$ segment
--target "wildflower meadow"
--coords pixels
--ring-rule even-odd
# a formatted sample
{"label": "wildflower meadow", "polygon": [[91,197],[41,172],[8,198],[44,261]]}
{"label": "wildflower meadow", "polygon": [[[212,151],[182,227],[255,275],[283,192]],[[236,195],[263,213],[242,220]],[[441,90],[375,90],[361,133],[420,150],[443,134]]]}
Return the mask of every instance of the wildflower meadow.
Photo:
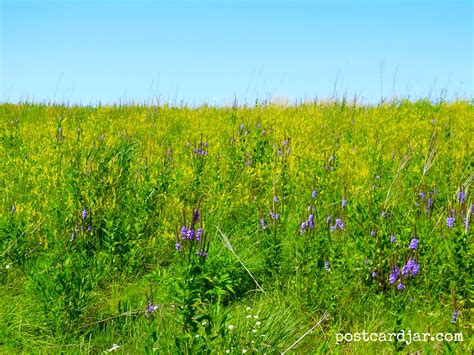
{"label": "wildflower meadow", "polygon": [[[439,102],[398,100],[371,105],[343,100],[288,105],[263,103],[225,107],[153,105],[76,106],[21,103],[0,105],[0,353],[219,353],[322,353],[428,352],[465,353],[472,351],[473,239],[474,118],[472,101]],[[335,335],[360,332],[387,333],[405,332],[462,334],[462,340],[452,341],[361,341]]]}

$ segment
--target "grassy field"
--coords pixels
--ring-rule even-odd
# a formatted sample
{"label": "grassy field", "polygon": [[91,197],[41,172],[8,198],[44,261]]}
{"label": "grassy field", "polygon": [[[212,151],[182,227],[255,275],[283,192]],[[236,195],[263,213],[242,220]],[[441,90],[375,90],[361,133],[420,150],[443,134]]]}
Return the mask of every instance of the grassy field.
{"label": "grassy field", "polygon": [[[127,353],[241,353],[250,352],[339,353],[413,352],[418,350],[465,353],[473,350],[472,301],[473,297],[472,188],[474,160],[474,119],[472,102],[437,103],[403,101],[372,106],[335,102],[282,106],[176,108],[165,106],[64,107],[33,104],[0,104],[0,353],[76,353],[117,351]],[[398,333],[462,333],[463,341],[354,341],[346,333]]]}

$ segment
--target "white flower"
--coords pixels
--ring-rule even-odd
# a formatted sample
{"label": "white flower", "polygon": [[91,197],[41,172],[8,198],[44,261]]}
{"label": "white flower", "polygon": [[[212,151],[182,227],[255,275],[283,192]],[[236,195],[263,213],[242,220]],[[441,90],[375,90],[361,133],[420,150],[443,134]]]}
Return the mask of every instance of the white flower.
{"label": "white flower", "polygon": [[256,329],[252,329],[252,332],[255,333],[258,331]]}
{"label": "white flower", "polygon": [[197,333],[195,337],[197,338],[201,335],[198,334]]}
{"label": "white flower", "polygon": [[247,351],[248,350],[244,349],[243,348],[242,353],[246,353]]}
{"label": "white flower", "polygon": [[228,349],[227,348],[226,353],[230,353],[230,350]]}
{"label": "white flower", "polygon": [[207,324],[206,320],[205,322],[204,320],[201,324],[203,325],[201,326],[206,326]]}
{"label": "white flower", "polygon": [[10,267],[10,265],[8,264],[4,267],[7,269],[11,268]]}
{"label": "white flower", "polygon": [[257,325],[255,326],[260,326],[261,324],[260,320],[259,322],[258,320],[255,324]]}
{"label": "white flower", "polygon": [[230,324],[228,325],[228,329],[232,330],[236,327],[234,325]]}
{"label": "white flower", "polygon": [[247,319],[252,317],[251,316],[250,314],[246,316]]}
{"label": "white flower", "polygon": [[258,315],[256,315],[255,314],[254,319],[258,319]]}
{"label": "white flower", "polygon": [[250,309],[252,308],[247,306],[246,309],[248,311],[252,310]]}

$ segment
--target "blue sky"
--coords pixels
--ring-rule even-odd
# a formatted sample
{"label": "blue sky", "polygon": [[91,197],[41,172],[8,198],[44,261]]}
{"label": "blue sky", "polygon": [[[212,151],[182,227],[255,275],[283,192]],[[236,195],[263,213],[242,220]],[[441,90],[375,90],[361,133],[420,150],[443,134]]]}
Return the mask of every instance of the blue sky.
{"label": "blue sky", "polygon": [[206,102],[212,104],[230,104],[235,95],[240,103],[253,103],[255,99],[288,100],[338,97],[355,95],[375,104],[382,97],[429,97],[436,100],[446,91],[446,98],[473,97],[473,6],[471,1],[386,0],[358,1],[285,1],[279,0],[225,1],[23,1],[1,0],[1,43],[0,100],[10,102],[25,100],[79,103],[154,102],[184,103],[194,105]]}

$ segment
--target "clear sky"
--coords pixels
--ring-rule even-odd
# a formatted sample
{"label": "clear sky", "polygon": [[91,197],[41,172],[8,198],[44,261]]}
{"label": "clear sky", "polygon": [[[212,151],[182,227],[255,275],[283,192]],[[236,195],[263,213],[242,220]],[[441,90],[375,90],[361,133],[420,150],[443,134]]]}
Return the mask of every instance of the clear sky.
{"label": "clear sky", "polygon": [[10,102],[25,100],[79,103],[154,102],[184,103],[194,105],[205,102],[218,105],[231,103],[235,95],[240,103],[253,103],[255,99],[289,100],[337,97],[356,95],[373,104],[383,97],[428,97],[435,100],[441,96],[471,98],[473,94],[473,1],[412,0],[318,1],[291,0],[217,1],[146,1],[27,1],[1,0],[1,43],[0,100]]}

